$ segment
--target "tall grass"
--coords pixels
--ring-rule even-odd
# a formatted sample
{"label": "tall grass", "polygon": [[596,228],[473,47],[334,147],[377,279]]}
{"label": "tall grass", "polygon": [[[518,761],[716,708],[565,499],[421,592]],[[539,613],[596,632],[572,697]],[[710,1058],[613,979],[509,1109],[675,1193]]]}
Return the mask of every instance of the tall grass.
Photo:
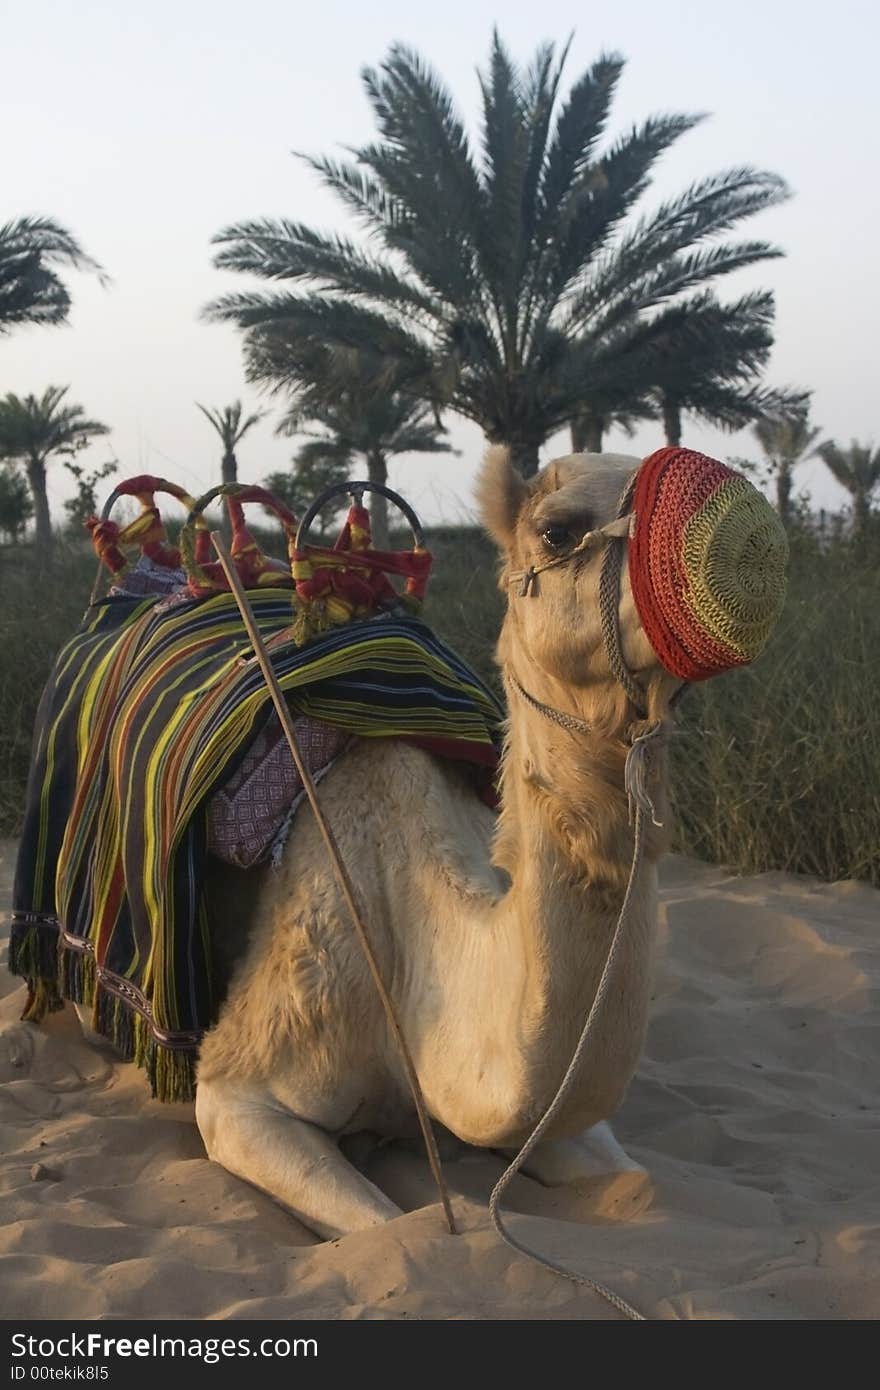
{"label": "tall grass", "polygon": [[680,721],[682,737],[673,742],[672,783],[680,846],[703,858],[751,871],[784,869],[829,879],[858,878],[880,885],[880,556],[845,540],[823,550],[810,535],[793,534],[789,586],[784,615],[764,655],[754,666],[691,689],[682,703]]}
{"label": "tall grass", "polygon": [[[832,879],[857,878],[880,883],[880,546],[838,540],[824,547],[807,531],[794,533],[786,609],[767,651],[753,667],[692,688],[680,706],[678,735],[673,741],[672,775],[677,849],[745,871],[786,870]],[[40,690],[59,646],[75,628],[86,605],[94,574],[92,554],[80,548],[61,549],[50,571],[39,577],[30,568],[26,551],[0,551],[0,834],[15,834],[20,824],[33,721]],[[424,617],[497,689],[493,652],[503,609],[494,550],[481,532],[446,526],[428,534],[436,563]]]}
{"label": "tall grass", "polygon": [[0,548],[0,835],[17,834],[23,813],[24,791],[29,766],[32,731],[39,697],[60,646],[75,632],[87,605],[96,570],[96,562],[89,546],[69,548],[58,544],[51,569],[38,571],[30,546]]}

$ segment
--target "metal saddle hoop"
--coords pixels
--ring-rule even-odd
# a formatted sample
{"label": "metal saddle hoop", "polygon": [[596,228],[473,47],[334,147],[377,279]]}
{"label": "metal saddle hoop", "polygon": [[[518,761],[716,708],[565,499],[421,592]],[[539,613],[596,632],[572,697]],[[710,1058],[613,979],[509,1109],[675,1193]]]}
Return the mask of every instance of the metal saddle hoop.
{"label": "metal saddle hoop", "polygon": [[[213,553],[204,511],[217,496],[224,497],[232,531],[232,551],[243,580],[249,588],[269,583],[291,584],[290,574],[286,563],[266,557],[246,528],[242,506],[246,503],[257,503],[274,513],[280,521],[291,550],[297,523],[294,514],[274,495],[262,487],[240,484],[221,484],[195,500],[185,489],[167,479],[151,475],[138,475],[121,482],[111,493],[98,516],[87,523],[101,563],[92,593],[92,603],[97,599],[103,568],[116,577],[131,565],[126,551],[135,548],[155,565],[170,572],[181,570],[193,595],[203,595],[228,588],[221,566],[211,559]],[[170,495],[186,507],[187,515],[177,545],[171,545],[154,496],[158,493]],[[142,506],[134,520],[121,527],[111,520],[111,513],[120,497],[134,496]]]}
{"label": "metal saddle hoop", "polygon": [[[421,607],[433,558],[425,547],[422,524],[412,507],[397,492],[383,484],[364,481],[350,481],[325,488],[314,500],[297,528],[292,570],[298,596],[305,615],[304,633],[312,632],[367,614],[401,608],[417,613]],[[412,549],[380,551],[373,548],[369,516],[362,503],[366,492],[376,493],[388,498],[404,516],[411,530]],[[353,499],[341,535],[332,548],[310,544],[309,529],[323,506],[342,495]],[[399,594],[388,579],[389,574],[406,578],[403,593]]]}
{"label": "metal saddle hoop", "polygon": [[[300,522],[282,501],[262,486],[234,483],[215,485],[195,500],[183,487],[157,475],[136,475],[115,486],[98,516],[87,523],[101,563],[92,593],[92,602],[97,600],[103,568],[116,577],[131,566],[131,549],[170,575],[179,570],[191,594],[198,598],[229,589],[224,569],[214,557],[205,511],[218,497],[224,499],[231,530],[230,554],[245,588],[294,585],[301,605],[310,608],[314,617],[335,621],[401,605],[417,611],[423,598],[432,558],[425,548],[423,529],[415,510],[397,493],[383,484],[355,481],[330,486],[319,493]],[[407,520],[413,541],[411,550],[380,552],[373,549],[368,515],[362,506],[365,492],[376,492],[388,498]],[[287,539],[288,563],[265,555],[246,526],[243,509],[248,503],[262,506],[277,518]],[[327,502],[343,494],[353,500],[341,535],[332,549],[311,544],[307,536],[315,519]],[[188,510],[176,546],[170,543],[155,497],[160,493],[173,497]],[[140,513],[123,527],[111,520],[111,512],[121,497],[135,497],[140,503]],[[386,577],[391,573],[406,578],[404,593],[399,595]]]}
{"label": "metal saddle hoop", "polygon": [[[99,564],[91,595],[92,604],[98,599],[104,569],[116,578],[129,568],[131,562],[125,551],[137,547],[141,558],[145,557],[160,569],[172,572],[182,568],[179,548],[169,543],[164,524],[155,500],[156,492],[172,496],[188,509],[193,505],[193,499],[185,489],[162,477],[151,475],[136,475],[118,484],[111,492],[98,516],[90,518],[86,523]],[[140,512],[133,520],[121,526],[111,519],[111,513],[117,501],[123,497],[134,497],[140,502]]]}
{"label": "metal saddle hoop", "polygon": [[405,517],[410,527],[413,540],[413,549],[422,550],[424,546],[423,528],[415,511],[397,492],[385,485],[366,481],[348,482],[341,484],[333,484],[321,491],[311,504],[299,525],[296,535],[296,545],[298,549],[304,548],[308,542],[308,534],[312,524],[323,507],[335,497],[343,495],[351,497],[355,505],[361,506],[364,492],[375,492],[390,500]]}
{"label": "metal saddle hoop", "polygon": [[280,523],[287,541],[288,555],[292,559],[297,523],[294,513],[269,490],[257,485],[226,483],[211,488],[193,503],[180,534],[181,560],[190,590],[195,597],[229,590],[229,584],[220,561],[214,559],[209,525],[204,516],[205,509],[217,498],[224,498],[231,528],[230,554],[245,588],[288,586],[292,583],[289,565],[265,554],[253,537],[245,522],[243,508],[244,504],[257,504],[272,513]]}

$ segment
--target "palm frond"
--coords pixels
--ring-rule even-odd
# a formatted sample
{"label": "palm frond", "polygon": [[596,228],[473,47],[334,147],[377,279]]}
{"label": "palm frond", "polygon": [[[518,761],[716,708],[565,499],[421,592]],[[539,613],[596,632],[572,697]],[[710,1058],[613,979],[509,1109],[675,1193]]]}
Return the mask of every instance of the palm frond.
{"label": "palm frond", "polygon": [[482,131],[483,177],[487,200],[487,227],[483,259],[494,290],[494,299],[506,361],[513,355],[522,258],[524,190],[530,151],[530,140],[520,76],[505,49],[496,30],[493,35],[488,76],[479,75],[483,109]]}
{"label": "palm frond", "polygon": [[567,99],[560,110],[542,169],[538,202],[537,239],[541,242],[552,239],[554,220],[585,172],[605,130],[615,92],[624,68],[624,60],[619,54],[612,53],[602,56],[574,83]]}
{"label": "palm frond", "polygon": [[71,304],[69,292],[57,274],[56,266],[65,266],[76,270],[94,272],[103,285],[110,281],[99,264],[86,253],[74,236],[52,218],[25,216],[0,225],[0,334],[7,333],[14,327],[25,324],[48,325],[63,323],[67,319]]}
{"label": "palm frond", "polygon": [[792,388],[754,387],[743,388],[732,382],[709,381],[689,398],[680,402],[682,408],[709,424],[726,431],[736,431],[760,419],[771,411],[802,407],[809,394]]}
{"label": "palm frond", "polygon": [[22,398],[11,392],[0,400],[0,458],[14,460],[36,458],[43,461],[54,453],[76,451],[94,437],[110,434],[109,426],[87,417],[82,406],[64,403],[69,387],[48,387],[40,398],[30,395]]}
{"label": "palm frond", "polygon": [[[379,70],[364,69],[363,82],[385,141],[357,150],[358,160],[374,174],[408,214],[394,227],[385,226],[385,243],[404,254],[417,274],[442,295],[447,287],[459,295],[462,285],[473,292],[472,260],[484,239],[484,192],[462,124],[446,89],[420,56],[402,44],[394,44]],[[451,273],[456,260],[462,263],[458,275]]]}
{"label": "palm frond", "polygon": [[[381,182],[372,177],[359,164],[297,152],[298,157],[316,172],[325,184],[343,200],[370,232],[381,235],[387,230],[392,230],[401,222],[406,220],[406,208],[388,192]],[[352,149],[351,153],[357,158],[357,151]]]}
{"label": "palm frond", "polygon": [[64,264],[74,269],[92,272],[106,279],[106,273],[97,261],[85,252],[77,239],[54,219],[40,216],[23,216],[0,225],[0,257],[19,254],[26,255],[37,253],[45,264]]}
{"label": "palm frond", "polygon": [[225,452],[231,453],[247,432],[264,418],[264,412],[256,412],[242,420],[243,407],[241,401],[237,401],[222,409],[210,409],[196,402],[196,406],[210,422],[220,437]]}
{"label": "palm frond", "polygon": [[564,296],[570,296],[588,273],[593,259],[609,241],[619,224],[628,214],[648,186],[653,166],[664,151],[699,120],[697,116],[675,115],[650,119],[616,142],[603,157],[587,166],[559,208],[555,238],[543,259],[540,290],[544,308],[536,323],[540,332]]}
{"label": "palm frond", "polygon": [[456,454],[457,452],[448,442],[439,437],[435,428],[431,425],[411,425],[398,431],[394,436],[388,448],[388,454],[398,455],[408,453],[445,453]]}
{"label": "palm frond", "polygon": [[317,339],[357,347],[374,345],[381,351],[384,345],[420,358],[426,356],[426,348],[421,339],[404,327],[403,323],[370,308],[353,302],[320,295],[299,296],[286,293],[243,292],[224,296],[210,304],[204,312],[207,319],[237,323],[244,330],[284,326],[290,334],[305,337],[316,335]]}
{"label": "palm frond", "polygon": [[854,495],[861,493],[868,497],[880,484],[880,450],[874,451],[870,445],[862,445],[853,439],[848,449],[839,448],[834,441],[825,441],[815,451],[838,482]]}
{"label": "palm frond", "polygon": [[269,280],[309,279],[320,291],[335,292],[389,302],[433,316],[439,311],[436,301],[416,284],[399,274],[386,262],[364,255],[348,238],[319,234],[301,224],[282,219],[264,219],[237,224],[221,231],[212,240],[226,248],[215,257],[217,267],[258,275]]}
{"label": "palm frond", "polygon": [[310,466],[316,463],[328,463],[344,469],[349,468],[352,462],[352,450],[344,440],[335,439],[331,436],[317,436],[308,440],[298,449],[295,457],[298,464],[302,466]]}
{"label": "palm frond", "polygon": [[531,247],[537,222],[539,192],[547,159],[551,125],[562,75],[572,42],[571,36],[563,47],[558,61],[554,66],[555,48],[551,43],[542,44],[538,49],[525,77],[523,85],[522,106],[528,134],[528,155],[523,184],[522,210],[524,242]]}
{"label": "palm frond", "polygon": [[[584,322],[611,304],[617,303],[617,317],[637,313],[675,292],[671,287],[681,274],[680,253],[719,235],[743,219],[785,200],[790,194],[784,182],[775,175],[746,168],[737,168],[698,182],[676,198],[665,203],[650,217],[640,220],[632,231],[598,257],[581,292],[568,309],[573,322]],[[755,259],[760,259],[760,243],[747,243]],[[767,255],[772,258],[778,252],[768,245]],[[705,262],[706,271],[711,275],[711,262]],[[725,262],[719,261],[719,274]]]}
{"label": "palm frond", "polygon": [[794,410],[769,410],[754,426],[753,432],[758,441],[767,460],[772,465],[782,462],[791,468],[811,455],[811,448],[822,431],[820,426],[810,427],[806,410],[795,408]]}
{"label": "palm frond", "polygon": [[0,257],[0,334],[9,332],[15,326],[29,323],[37,325],[54,325],[66,321],[71,305],[70,293],[53,272],[42,265],[37,254],[4,260]]}

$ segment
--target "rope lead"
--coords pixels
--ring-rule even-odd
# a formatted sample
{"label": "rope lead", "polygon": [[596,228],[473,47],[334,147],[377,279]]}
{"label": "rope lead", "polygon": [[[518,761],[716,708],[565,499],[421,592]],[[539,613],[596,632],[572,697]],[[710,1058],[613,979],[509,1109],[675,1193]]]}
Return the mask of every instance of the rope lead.
{"label": "rope lead", "polygon": [[628,790],[635,815],[634,851],[627,887],[599,984],[576,1048],[558,1089],[544,1114],[493,1189],[489,1202],[490,1217],[497,1234],[511,1247],[536,1263],[583,1287],[590,1289],[631,1320],[646,1320],[644,1316],[621,1296],[600,1282],[540,1255],[512,1235],[504,1223],[501,1212],[501,1200],[509,1184],[541,1140],[564,1105],[575,1082],[610,987],[643,856],[644,846],[645,815],[650,814],[655,823],[653,805],[647,792],[645,762],[651,740],[659,734],[662,726],[658,723],[634,741],[627,758]]}

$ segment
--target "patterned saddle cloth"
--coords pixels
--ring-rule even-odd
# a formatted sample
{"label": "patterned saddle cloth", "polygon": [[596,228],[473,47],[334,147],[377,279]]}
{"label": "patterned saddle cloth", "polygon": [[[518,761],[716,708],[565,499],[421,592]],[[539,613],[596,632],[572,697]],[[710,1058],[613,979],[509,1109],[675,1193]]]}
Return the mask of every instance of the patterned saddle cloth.
{"label": "patterned saddle cloth", "polygon": [[[208,851],[225,862],[243,868],[250,868],[271,857],[274,863],[279,859],[295,816],[306,794],[279,720],[273,712],[265,727],[256,737],[239,768],[212,798],[208,805]],[[354,740],[338,728],[322,721],[303,716],[293,722],[297,741],[307,766],[316,784],[330,770],[337,758]]]}
{"label": "patterned saddle cloth", "polygon": [[[60,653],[39,707],[13,903],[10,968],[31,986],[27,1016],[35,1020],[64,997],[91,1005],[93,1025],[148,1072],[154,1094],[165,1100],[187,1099],[193,1094],[194,1058],[203,1032],[215,1016],[216,1000],[204,890],[206,857],[211,852],[245,868],[279,850],[303,792],[231,593],[195,598],[179,591],[149,592],[149,577],[139,570],[134,580],[88,609],[80,629]],[[389,614],[353,621],[299,646],[291,637],[291,589],[264,588],[251,593],[251,605],[314,772],[323,774],[354,738],[398,737],[471,768],[475,792],[491,800],[501,735],[502,708],[476,674],[419,619]]]}

